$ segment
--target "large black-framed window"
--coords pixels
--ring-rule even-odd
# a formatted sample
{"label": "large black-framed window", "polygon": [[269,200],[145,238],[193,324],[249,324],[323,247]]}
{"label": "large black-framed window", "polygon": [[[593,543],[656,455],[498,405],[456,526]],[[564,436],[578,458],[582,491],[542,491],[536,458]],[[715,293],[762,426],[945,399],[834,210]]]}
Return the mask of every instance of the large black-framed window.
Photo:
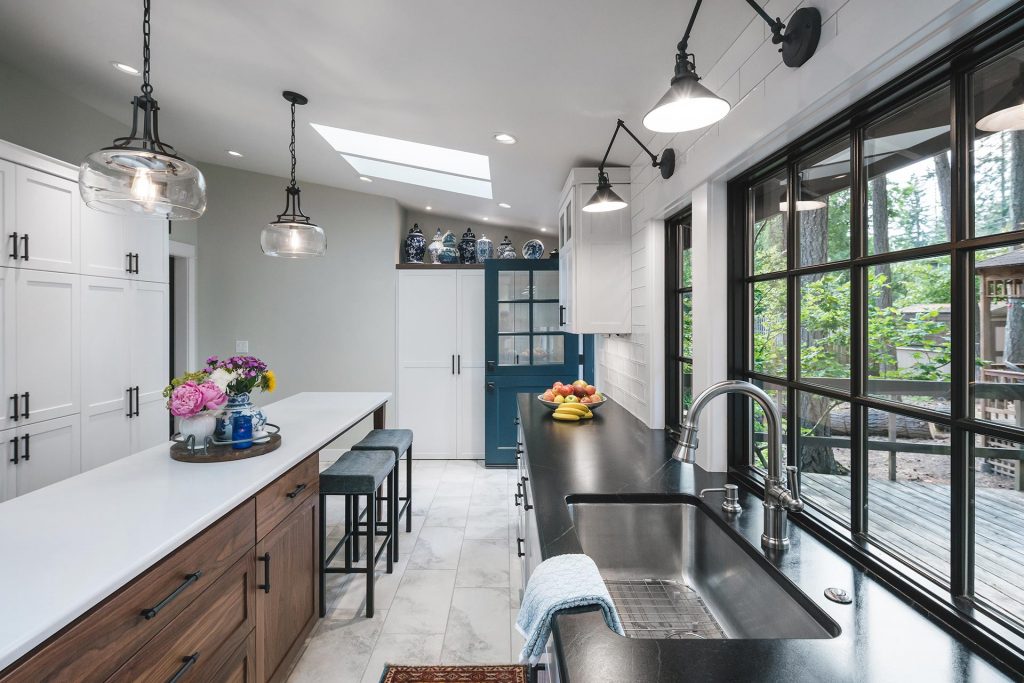
{"label": "large black-framed window", "polygon": [[[1016,669],[1024,670],[1024,342],[1024,130],[992,130],[985,117],[1020,96],[1024,81],[1024,10],[1018,7],[985,25],[730,183],[730,373],[761,385],[776,399],[784,416],[786,459],[801,466],[808,510],[802,517],[807,526],[908,592],[951,627],[983,642]],[[731,470],[757,487],[764,465],[764,423],[745,398],[730,398]]]}
{"label": "large black-framed window", "polygon": [[693,400],[693,337],[692,314],[693,293],[692,270],[691,209],[687,207],[666,221],[666,307],[666,425],[669,430],[678,432],[681,428],[683,416]]}

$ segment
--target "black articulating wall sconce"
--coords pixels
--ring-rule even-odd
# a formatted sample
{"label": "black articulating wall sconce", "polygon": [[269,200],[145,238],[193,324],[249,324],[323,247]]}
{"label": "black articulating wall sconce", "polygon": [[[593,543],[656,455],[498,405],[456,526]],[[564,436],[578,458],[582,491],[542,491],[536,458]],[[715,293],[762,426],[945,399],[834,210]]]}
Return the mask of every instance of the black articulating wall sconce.
{"label": "black articulating wall sconce", "polygon": [[617,210],[625,208],[628,204],[617,195],[613,190],[607,174],[604,169],[609,154],[620,129],[625,131],[647,154],[651,158],[652,166],[660,169],[662,179],[668,179],[673,175],[675,168],[675,151],[669,147],[663,151],[660,159],[643,144],[629,129],[621,119],[619,119],[603,158],[599,166],[598,183],[597,190],[587,203],[582,210],[586,212],[604,212]]}
{"label": "black articulating wall sconce", "polygon": [[[682,40],[677,45],[674,73],[669,90],[643,118],[643,125],[651,131],[673,133],[699,129],[721,120],[730,110],[730,104],[699,83],[693,53],[688,53],[688,41],[702,1],[696,1]],[[755,0],[745,0],[771,28],[773,44],[780,45],[784,65],[795,68],[807,62],[817,49],[821,31],[821,15],[816,8],[806,7],[796,10],[787,25],[778,18],[773,20]]]}

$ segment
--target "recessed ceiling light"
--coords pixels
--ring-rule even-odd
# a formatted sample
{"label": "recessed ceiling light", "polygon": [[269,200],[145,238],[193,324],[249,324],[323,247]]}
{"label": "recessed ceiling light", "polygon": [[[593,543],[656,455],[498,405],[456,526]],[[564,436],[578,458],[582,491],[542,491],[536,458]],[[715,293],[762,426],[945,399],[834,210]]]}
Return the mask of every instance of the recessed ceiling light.
{"label": "recessed ceiling light", "polygon": [[485,221],[489,221],[489,218],[487,217],[483,217],[482,220]]}
{"label": "recessed ceiling light", "polygon": [[494,139],[500,143],[509,145],[514,144],[518,141],[513,135],[503,132],[499,132],[494,134]]}
{"label": "recessed ceiling light", "polygon": [[244,155],[238,151],[232,150],[228,149],[230,150],[226,150],[227,154],[233,157],[243,157]]}
{"label": "recessed ceiling light", "polygon": [[359,179],[364,182],[371,183],[373,182],[372,178],[370,178],[366,176],[360,176]]}
{"label": "recessed ceiling light", "polygon": [[427,206],[424,208],[428,211],[430,211],[432,210],[432,206]]}
{"label": "recessed ceiling light", "polygon": [[507,203],[503,202],[502,202],[497,205],[501,208],[507,209],[511,208],[511,205]]}
{"label": "recessed ceiling light", "polygon": [[545,232],[548,230],[544,227],[541,227],[540,230],[541,232]]}
{"label": "recessed ceiling light", "polygon": [[136,68],[130,65],[120,62],[112,61],[111,64],[115,69],[123,73],[130,75],[136,76],[140,75],[140,71]]}
{"label": "recessed ceiling light", "polygon": [[359,174],[389,180],[488,199],[492,199],[492,190],[490,181],[399,164],[344,154],[342,156]]}

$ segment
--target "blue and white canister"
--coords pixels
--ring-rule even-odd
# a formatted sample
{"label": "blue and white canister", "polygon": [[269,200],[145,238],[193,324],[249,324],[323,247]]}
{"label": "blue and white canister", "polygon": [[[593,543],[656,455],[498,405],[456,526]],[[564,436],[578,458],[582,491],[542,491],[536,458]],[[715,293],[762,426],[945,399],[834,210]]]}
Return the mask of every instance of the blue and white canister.
{"label": "blue and white canister", "polygon": [[436,233],[431,243],[427,249],[430,258],[430,262],[433,264],[441,263],[440,258],[440,253],[443,248],[441,229],[437,229]]}
{"label": "blue and white canister", "polygon": [[486,260],[490,260],[494,258],[494,249],[493,242],[484,234],[477,240],[476,245],[477,258],[478,262],[482,262]]}
{"label": "blue and white canister", "polygon": [[459,252],[457,248],[457,240],[450,230],[446,232],[442,240],[442,248],[439,253],[439,262],[442,264],[459,264]]}
{"label": "blue and white canister", "polygon": [[530,239],[524,243],[522,253],[524,258],[534,260],[541,259],[544,254],[544,245],[539,239]]}
{"label": "blue and white canister", "polygon": [[467,228],[463,235],[458,247],[460,262],[464,264],[473,264],[477,263],[476,237],[471,228]]}
{"label": "blue and white canister", "polygon": [[508,236],[505,236],[498,248],[498,258],[502,260],[512,259],[516,259],[517,257],[515,250]]}
{"label": "blue and white canister", "polygon": [[414,223],[407,236],[405,242],[405,254],[407,263],[423,263],[423,259],[426,251],[426,239],[419,228],[418,223]]}

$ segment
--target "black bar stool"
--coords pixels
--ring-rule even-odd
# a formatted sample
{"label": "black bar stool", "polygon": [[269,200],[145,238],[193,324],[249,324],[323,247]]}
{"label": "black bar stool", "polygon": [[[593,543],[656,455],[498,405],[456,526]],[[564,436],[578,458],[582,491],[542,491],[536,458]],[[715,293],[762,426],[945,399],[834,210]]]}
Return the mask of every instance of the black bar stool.
{"label": "black bar stool", "polygon": [[[348,451],[319,476],[320,502],[320,618],[326,615],[326,574],[331,573],[366,573],[366,617],[373,617],[375,567],[382,553],[386,556],[386,572],[393,573],[393,544],[395,536],[393,505],[390,500],[385,520],[377,520],[378,490],[386,480],[388,491],[397,490],[394,454],[389,450],[374,451]],[[326,508],[327,496],[342,495],[346,498],[345,533],[336,546],[327,553]],[[365,535],[367,546],[365,569],[353,567],[353,558],[358,559],[358,538]],[[359,506],[359,496],[365,496],[367,521],[365,530],[361,530]],[[343,546],[345,551],[343,568],[329,566]],[[375,539],[378,527],[382,522],[385,528],[381,546],[375,549]]]}
{"label": "black bar stool", "polygon": [[400,525],[400,517],[405,514],[406,532],[412,532],[412,514],[411,510],[412,490],[412,459],[413,431],[405,429],[374,429],[357,444],[352,447],[352,451],[391,451],[394,455],[395,465],[397,469],[403,454],[406,458],[405,497],[399,497],[399,478],[396,473],[393,484],[393,491],[389,489],[388,497],[393,496],[401,504],[393,506],[389,502],[388,507],[393,513],[392,523],[395,529],[393,549],[393,560],[399,561],[399,540],[397,532]]}

